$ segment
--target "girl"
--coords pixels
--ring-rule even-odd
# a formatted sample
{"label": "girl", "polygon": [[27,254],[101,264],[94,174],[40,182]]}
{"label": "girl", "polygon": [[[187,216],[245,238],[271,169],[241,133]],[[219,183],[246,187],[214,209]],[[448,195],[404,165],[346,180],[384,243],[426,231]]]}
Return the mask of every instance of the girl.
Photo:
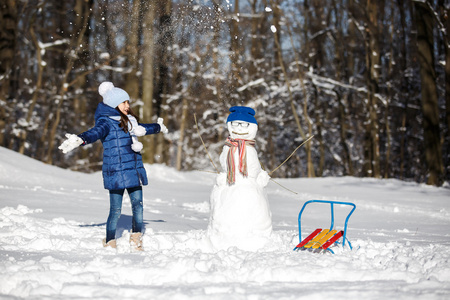
{"label": "girl", "polygon": [[104,247],[109,246],[116,249],[115,235],[117,223],[121,213],[123,195],[126,188],[129,195],[132,207],[132,232],[129,243],[138,250],[143,250],[142,245],[143,216],[142,185],[147,185],[148,181],[140,153],[141,147],[135,147],[136,141],[131,137],[149,134],[155,134],[160,132],[167,133],[167,129],[163,123],[163,119],[159,118],[157,123],[147,124],[138,124],[136,116],[129,107],[130,98],[127,92],[114,86],[111,82],[103,82],[99,87],[99,93],[103,98],[103,102],[99,103],[95,113],[95,126],[89,130],[78,135],[66,134],[67,139],[59,147],[64,154],[81,145],[86,145],[101,139],[104,148],[102,172],[105,189],[109,189],[110,199],[110,210],[106,226],[106,238],[102,240]]}

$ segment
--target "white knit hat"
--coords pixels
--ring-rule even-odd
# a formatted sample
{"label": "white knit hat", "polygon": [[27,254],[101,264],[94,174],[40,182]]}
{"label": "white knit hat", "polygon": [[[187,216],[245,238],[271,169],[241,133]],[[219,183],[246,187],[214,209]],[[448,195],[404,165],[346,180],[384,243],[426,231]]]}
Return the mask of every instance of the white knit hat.
{"label": "white knit hat", "polygon": [[98,89],[99,93],[103,98],[103,102],[107,105],[113,108],[115,108],[121,103],[126,101],[130,101],[130,98],[128,94],[125,90],[115,87],[114,86],[112,82],[110,82],[106,81],[106,82],[101,83]]}

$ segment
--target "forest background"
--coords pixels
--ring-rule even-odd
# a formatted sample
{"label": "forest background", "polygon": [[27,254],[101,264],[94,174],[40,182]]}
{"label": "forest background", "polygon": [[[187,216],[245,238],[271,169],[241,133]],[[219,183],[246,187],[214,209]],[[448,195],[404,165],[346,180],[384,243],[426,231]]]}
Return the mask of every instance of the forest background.
{"label": "forest background", "polygon": [[[181,170],[214,170],[208,155],[216,165],[227,134],[225,123],[229,108],[237,104],[255,108],[258,124],[257,147],[261,163],[266,170],[272,170],[282,163],[302,141],[313,135],[313,139],[297,151],[273,176],[278,177],[351,176],[401,179],[438,185],[450,180],[450,39],[450,0],[155,0],[41,0],[37,1],[1,0],[0,25],[0,145],[48,163],[85,172],[97,171],[101,168],[102,146],[96,143],[64,155],[57,149],[67,133],[81,133],[94,125],[94,110],[101,100],[97,88],[102,81],[111,81],[131,94],[133,108],[144,123],[155,122],[157,117],[163,117],[171,133],[139,138],[144,144],[143,155],[145,162],[166,164]],[[199,135],[205,141],[206,152]]]}

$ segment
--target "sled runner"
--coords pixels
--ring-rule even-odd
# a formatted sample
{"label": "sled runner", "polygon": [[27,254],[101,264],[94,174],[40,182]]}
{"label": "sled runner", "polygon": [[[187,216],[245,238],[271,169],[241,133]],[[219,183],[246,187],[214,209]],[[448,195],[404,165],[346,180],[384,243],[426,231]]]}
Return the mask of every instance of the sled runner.
{"label": "sled runner", "polygon": [[[300,243],[294,248],[294,251],[310,251],[315,253],[328,252],[334,253],[329,247],[335,244],[338,244],[338,240],[342,237],[342,246],[345,246],[346,240],[351,250],[352,248],[351,244],[346,237],[348,221],[350,217],[356,208],[355,204],[348,202],[329,201],[321,200],[310,200],[305,203],[302,208],[298,216],[299,238]],[[301,220],[302,214],[306,206],[311,203],[325,203],[330,204],[331,212],[331,224],[329,229],[318,228],[303,240],[302,239]],[[344,226],[344,230],[338,231],[334,228],[334,205],[348,205],[353,207],[346,217]]]}

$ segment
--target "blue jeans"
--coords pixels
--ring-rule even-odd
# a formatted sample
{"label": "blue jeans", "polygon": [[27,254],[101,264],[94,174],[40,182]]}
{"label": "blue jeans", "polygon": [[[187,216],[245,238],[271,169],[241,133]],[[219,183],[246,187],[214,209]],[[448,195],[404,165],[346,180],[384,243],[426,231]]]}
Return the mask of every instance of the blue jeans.
{"label": "blue jeans", "polygon": [[[110,210],[106,226],[106,242],[116,238],[115,237],[117,224],[121,214],[122,202],[123,196],[125,189],[120,189],[116,190],[110,190]],[[128,188],[127,191],[130,198],[132,209],[132,232],[142,232],[143,222],[143,213],[142,186],[132,188]]]}

